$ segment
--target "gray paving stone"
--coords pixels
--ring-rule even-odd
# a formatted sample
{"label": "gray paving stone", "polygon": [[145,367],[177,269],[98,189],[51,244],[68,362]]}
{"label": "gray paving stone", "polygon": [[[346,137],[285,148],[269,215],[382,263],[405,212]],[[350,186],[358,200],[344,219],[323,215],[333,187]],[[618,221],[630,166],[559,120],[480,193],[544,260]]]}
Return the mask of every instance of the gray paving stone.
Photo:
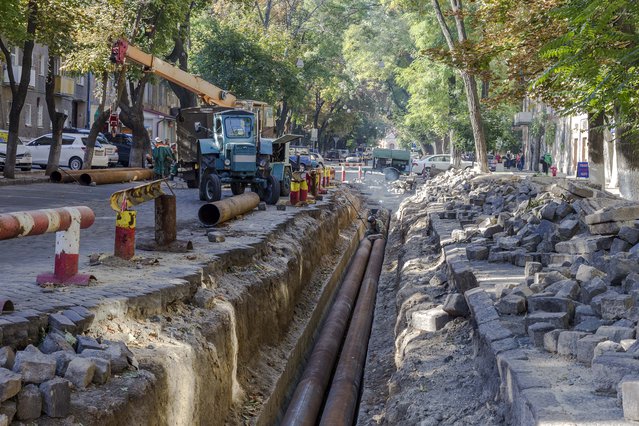
{"label": "gray paving stone", "polygon": [[38,387],[33,384],[29,384],[22,389],[18,395],[17,400],[17,418],[22,421],[27,421],[34,420],[40,417],[42,410],[42,396]]}
{"label": "gray paving stone", "polygon": [[577,341],[577,361],[585,364],[589,366],[591,365],[594,355],[594,351],[598,344],[602,342],[607,340],[607,337],[598,335],[587,335]]}
{"label": "gray paving stone", "polygon": [[634,307],[634,299],[631,295],[615,294],[617,295],[610,294],[603,297],[601,301],[601,315],[603,319],[615,320],[616,319],[624,318],[629,310]]}
{"label": "gray paving stone", "polygon": [[639,369],[639,360],[616,353],[607,352],[599,356],[595,357],[592,363],[593,380],[594,384],[595,392],[612,395],[616,395],[617,390],[617,386],[624,376],[630,374],[636,374]]}
{"label": "gray paving stone", "polygon": [[619,343],[623,340],[628,339],[633,339],[635,336],[635,331],[633,328],[614,326],[602,326],[597,329],[595,334],[598,336],[602,336],[607,338],[609,340]]}
{"label": "gray paving stone", "polygon": [[43,354],[35,347],[30,345],[23,351],[19,351],[16,355],[13,371],[22,375],[22,380],[27,383],[34,383],[38,384],[51,379],[55,376],[56,366],[56,362],[55,358],[49,355]]}
{"label": "gray paving stone", "polygon": [[70,319],[61,314],[55,313],[49,316],[49,325],[52,330],[58,330],[62,332],[68,332],[72,334],[76,334],[77,330],[77,325],[73,323]]}
{"label": "gray paving stone", "polygon": [[557,353],[561,355],[572,357],[577,357],[577,342],[582,338],[590,334],[587,333],[575,331],[562,331],[559,335],[557,346]]}
{"label": "gray paving stone", "polygon": [[50,354],[57,351],[64,351],[75,352],[71,344],[67,341],[63,335],[56,331],[52,331],[46,335],[43,341],[39,347],[40,351],[45,354]]}
{"label": "gray paving stone", "polygon": [[57,418],[66,417],[69,413],[71,405],[70,402],[71,390],[71,386],[68,380],[57,377],[42,383],[39,387],[42,396],[43,406],[43,412],[50,417]]}
{"label": "gray paving stone", "polygon": [[549,312],[539,311],[527,315],[525,319],[525,323],[526,329],[531,325],[537,323],[543,322],[552,324],[554,328],[561,329],[565,329],[569,327],[570,317],[568,313],[564,312]]}
{"label": "gray paving stone", "polygon": [[92,357],[87,359],[91,360],[95,365],[95,369],[92,382],[99,385],[107,383],[110,378],[111,374],[111,361],[101,358]]}
{"label": "gray paving stone", "polygon": [[64,378],[68,380],[79,389],[84,389],[92,382],[96,367],[96,364],[91,359],[87,358],[76,357],[70,361],[67,367]]}
{"label": "gray paving stone", "polygon": [[605,272],[602,271],[590,265],[581,264],[578,269],[575,278],[579,283],[589,282],[595,278],[600,278],[606,276]]}
{"label": "gray paving stone", "polygon": [[537,347],[544,347],[544,335],[553,330],[554,330],[554,326],[549,323],[542,323],[531,324],[528,328],[528,335],[530,339],[532,344]]}
{"label": "gray paving stone", "polygon": [[456,293],[452,293],[447,296],[443,305],[443,310],[447,313],[453,317],[460,317],[458,316],[467,317],[470,315],[470,311],[465,299],[461,294]]}
{"label": "gray paving stone", "polygon": [[543,345],[545,350],[552,353],[556,353],[557,351],[558,340],[560,333],[565,330],[559,329],[555,329],[544,334],[543,341]]}
{"label": "gray paving stone", "polygon": [[478,327],[480,335],[485,341],[490,342],[496,341],[511,337],[514,335],[505,327],[502,324],[499,320],[494,320],[489,322],[481,324]]}
{"label": "gray paving stone", "polygon": [[9,346],[4,346],[0,348],[0,367],[8,369],[12,369],[14,364],[15,358],[15,351]]}
{"label": "gray paving stone", "polygon": [[523,313],[526,311],[526,299],[521,296],[512,294],[501,298],[499,300],[496,304],[495,307],[498,312],[503,315],[515,315]]}
{"label": "gray paving stone", "polygon": [[4,368],[0,368],[0,402],[8,399],[13,397],[20,391],[21,387],[21,381],[22,379],[21,375],[13,372]]}

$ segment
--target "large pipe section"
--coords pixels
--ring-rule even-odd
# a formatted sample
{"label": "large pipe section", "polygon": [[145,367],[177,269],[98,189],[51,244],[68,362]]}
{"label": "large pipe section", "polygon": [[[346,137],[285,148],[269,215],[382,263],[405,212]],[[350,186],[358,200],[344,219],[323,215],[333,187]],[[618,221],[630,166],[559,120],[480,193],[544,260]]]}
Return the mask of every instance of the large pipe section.
{"label": "large pipe section", "polygon": [[339,350],[366,268],[371,250],[371,242],[364,238],[355,254],[344,278],[342,284],[320,333],[302,377],[296,388],[281,425],[304,425],[311,426],[315,425],[321,408],[323,400]]}
{"label": "large pipe section", "polygon": [[386,239],[380,238],[375,240],[357,302],[336,370],[320,423],[325,426],[352,425],[354,420],[368,345],[373,318],[378,283],[382,268]]}
{"label": "large pipe section", "polygon": [[213,226],[231,219],[254,209],[258,206],[260,199],[256,193],[248,192],[243,194],[231,197],[226,199],[205,204],[201,206],[198,212],[198,219],[206,226]]}
{"label": "large pipe section", "polygon": [[142,168],[126,168],[110,169],[105,169],[77,170],[63,170],[59,169],[53,172],[50,176],[50,181],[54,183],[66,183],[79,181],[80,176],[85,173],[92,174],[111,172],[115,171],[119,172],[124,171],[134,171],[147,170]]}
{"label": "large pipe section", "polygon": [[152,169],[134,169],[132,170],[107,170],[103,172],[95,173],[91,171],[86,171],[79,176],[79,183],[83,185],[89,185],[94,184],[98,185],[102,184],[119,183],[132,181],[147,180],[154,178],[154,173]]}
{"label": "large pipe section", "polygon": [[82,229],[87,228],[93,224],[95,219],[95,214],[89,207],[83,206],[62,208],[38,210],[0,214],[0,240],[13,239],[11,238],[30,236],[68,230],[72,223],[75,217],[79,217],[80,227]]}

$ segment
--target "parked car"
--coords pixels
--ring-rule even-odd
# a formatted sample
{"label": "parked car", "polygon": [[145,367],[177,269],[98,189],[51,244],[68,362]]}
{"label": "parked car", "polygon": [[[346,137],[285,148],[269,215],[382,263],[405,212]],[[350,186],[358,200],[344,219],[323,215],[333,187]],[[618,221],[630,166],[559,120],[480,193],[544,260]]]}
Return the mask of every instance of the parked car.
{"label": "parked car", "polygon": [[[82,168],[84,159],[85,144],[87,139],[86,135],[77,133],[62,133],[62,144],[58,167],[67,167],[73,170],[78,170]],[[46,168],[53,134],[49,133],[33,140],[27,146],[32,154],[32,163],[42,168]],[[93,168],[103,168],[108,167],[108,158],[104,149],[97,140],[96,142],[92,165]]]}
{"label": "parked car", "polygon": [[331,150],[327,152],[324,158],[326,158],[326,160],[340,160],[340,155],[338,151],[334,150]]}
{"label": "parked car", "polygon": [[359,163],[363,162],[363,160],[362,156],[358,153],[354,154],[351,154],[345,158],[345,162],[348,163]]}
{"label": "parked car", "polygon": [[118,148],[119,159],[119,163],[125,167],[128,167],[131,148],[132,146],[132,135],[123,133],[119,133],[114,135],[108,134],[105,135],[108,141],[112,144]]}
{"label": "parked car", "polygon": [[311,160],[316,161],[319,167],[324,167],[324,159],[321,154],[320,154],[316,152],[313,152],[310,154]]}
{"label": "parked car", "polygon": [[494,155],[492,154],[487,154],[487,158],[488,162],[489,170],[494,172],[496,170],[496,166],[497,162]]}
{"label": "parked car", "polygon": [[340,156],[340,160],[345,161],[346,159],[350,154],[350,152],[346,149],[338,149],[337,152],[338,152]]}
{"label": "parked car", "polygon": [[298,166],[298,155],[289,155],[289,161],[294,171],[303,171],[312,169],[316,168],[320,165],[312,156],[306,155],[299,155],[299,169]]}
{"label": "parked car", "polygon": [[[411,171],[417,174],[422,174],[426,171],[430,173],[432,169],[441,170],[447,170],[453,167],[451,154],[437,154],[418,159],[413,159]],[[461,160],[460,168],[467,169],[473,167],[474,163],[466,160]]]}
{"label": "parked car", "polygon": [[[18,141],[16,159],[15,167],[20,169],[22,171],[30,171],[32,168],[32,158],[31,153],[24,145],[22,141],[19,138]],[[4,170],[4,166],[6,157],[7,144],[8,136],[8,131],[4,130],[0,130],[0,170]]]}
{"label": "parked car", "polygon": [[[109,162],[109,167],[115,167],[119,162],[118,147],[110,143],[103,133],[99,132],[95,142],[99,142],[104,148]],[[88,135],[91,131],[88,129],[66,128],[62,131],[69,134],[78,133],[84,135]]]}

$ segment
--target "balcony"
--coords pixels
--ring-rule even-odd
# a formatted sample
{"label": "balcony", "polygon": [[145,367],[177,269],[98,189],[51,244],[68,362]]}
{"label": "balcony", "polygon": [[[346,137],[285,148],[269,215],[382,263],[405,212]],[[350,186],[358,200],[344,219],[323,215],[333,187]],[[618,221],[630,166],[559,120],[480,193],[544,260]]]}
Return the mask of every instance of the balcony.
{"label": "balcony", "polygon": [[57,75],[59,76],[55,76],[54,89],[54,94],[64,96],[73,96],[75,92],[75,79],[67,77]]}
{"label": "balcony", "polygon": [[533,116],[533,112],[519,112],[515,115],[514,122],[514,126],[529,125],[532,123]]}
{"label": "balcony", "polygon": [[[18,85],[21,77],[22,70],[22,66],[16,65],[12,67],[15,80]],[[35,69],[30,69],[30,76],[29,87],[34,88],[36,84],[36,74]],[[3,67],[4,68],[2,84],[9,85],[10,83],[7,67],[5,64]]]}

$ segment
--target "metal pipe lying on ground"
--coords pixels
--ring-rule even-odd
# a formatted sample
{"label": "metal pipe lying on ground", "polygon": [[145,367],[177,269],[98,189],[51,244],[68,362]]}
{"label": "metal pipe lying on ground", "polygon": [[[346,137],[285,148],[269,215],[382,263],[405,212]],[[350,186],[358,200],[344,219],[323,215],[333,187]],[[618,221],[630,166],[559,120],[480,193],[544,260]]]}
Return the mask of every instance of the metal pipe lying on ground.
{"label": "metal pipe lying on ground", "polygon": [[213,226],[231,219],[237,216],[252,210],[256,208],[260,201],[258,194],[251,192],[246,193],[222,200],[205,204],[201,206],[198,212],[198,219],[206,226]]}
{"label": "metal pipe lying on ground", "polygon": [[321,419],[320,425],[332,426],[341,425],[352,425],[355,417],[364,365],[366,356],[373,318],[378,283],[383,264],[386,239],[380,238],[375,240],[349,328],[335,372],[330,390]]}
{"label": "metal pipe lying on ground", "polygon": [[334,302],[331,307],[303,374],[286,412],[282,425],[315,425],[338,353],[364,274],[371,250],[371,243],[368,239],[364,239],[353,257]]}
{"label": "metal pipe lying on ground", "polygon": [[131,170],[106,170],[108,171],[94,173],[93,171],[86,171],[79,176],[79,183],[83,185],[89,185],[93,183],[97,185],[103,184],[118,183],[133,181],[146,180],[152,179],[154,177],[154,173],[152,169],[135,169]]}
{"label": "metal pipe lying on ground", "polygon": [[76,170],[65,170],[59,169],[53,172],[50,176],[50,181],[54,183],[66,183],[79,181],[80,175],[87,173],[93,174],[98,173],[102,173],[118,171],[132,171],[147,170],[143,168],[122,168],[114,169],[104,168],[106,169]]}

